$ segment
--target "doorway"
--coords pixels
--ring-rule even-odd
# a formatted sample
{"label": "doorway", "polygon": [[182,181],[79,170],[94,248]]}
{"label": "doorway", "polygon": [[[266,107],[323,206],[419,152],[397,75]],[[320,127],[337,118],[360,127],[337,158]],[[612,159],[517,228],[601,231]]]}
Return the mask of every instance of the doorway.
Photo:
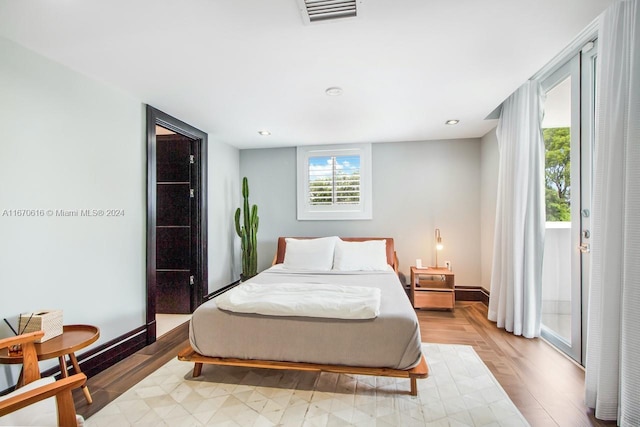
{"label": "doorway", "polygon": [[148,142],[147,179],[147,343],[155,342],[157,334],[156,314],[190,314],[202,303],[207,285],[207,251],[206,156],[207,134],[150,106],[147,106],[147,138]]}
{"label": "doorway", "polygon": [[542,128],[545,147],[545,188],[546,222],[542,285],[542,337],[580,364],[584,364],[586,344],[586,333],[589,279],[589,252],[592,167],[595,85],[597,42],[590,42],[584,49],[541,81],[541,85],[546,95]]}

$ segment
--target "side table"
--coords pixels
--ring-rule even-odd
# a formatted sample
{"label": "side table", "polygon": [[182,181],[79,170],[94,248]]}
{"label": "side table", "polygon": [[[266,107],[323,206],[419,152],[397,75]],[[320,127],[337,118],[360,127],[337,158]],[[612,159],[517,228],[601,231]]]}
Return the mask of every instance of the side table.
{"label": "side table", "polygon": [[[99,330],[96,326],[86,325],[63,325],[63,334],[44,342],[35,344],[38,360],[46,360],[58,357],[62,377],[68,377],[67,363],[64,357],[68,355],[76,374],[81,372],[75,353],[75,352],[93,343],[98,339],[100,334]],[[22,364],[22,357],[18,356],[9,356],[7,348],[0,351],[0,364]],[[86,384],[81,387],[88,403],[92,404],[92,398]],[[23,386],[21,374],[16,387]]]}
{"label": "side table", "polygon": [[[455,278],[454,273],[446,268],[430,268],[432,267],[418,268],[412,265],[411,270],[410,298],[414,308],[425,308],[448,309],[455,310]],[[435,277],[438,279],[424,280],[419,279],[423,276],[430,276]]]}

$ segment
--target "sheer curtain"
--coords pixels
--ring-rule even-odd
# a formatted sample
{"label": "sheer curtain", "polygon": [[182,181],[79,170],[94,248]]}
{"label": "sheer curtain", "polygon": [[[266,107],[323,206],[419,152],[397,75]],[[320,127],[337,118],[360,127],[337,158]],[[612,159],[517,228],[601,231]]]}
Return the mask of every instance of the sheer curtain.
{"label": "sheer curtain", "polygon": [[541,281],[545,223],[543,179],[544,175],[544,145],[541,131],[542,109],[542,92],[538,82],[528,81],[504,102],[497,129],[499,152],[498,192],[497,199],[493,262],[488,316],[490,320],[497,322],[497,326],[515,334],[531,338],[539,336],[541,319]]}
{"label": "sheer curtain", "polygon": [[599,33],[599,67],[594,178],[591,278],[586,364],[586,404],[595,409],[596,418],[608,420],[617,420],[620,426],[640,426],[640,309],[640,14],[638,0],[627,0],[615,3],[602,15]]}

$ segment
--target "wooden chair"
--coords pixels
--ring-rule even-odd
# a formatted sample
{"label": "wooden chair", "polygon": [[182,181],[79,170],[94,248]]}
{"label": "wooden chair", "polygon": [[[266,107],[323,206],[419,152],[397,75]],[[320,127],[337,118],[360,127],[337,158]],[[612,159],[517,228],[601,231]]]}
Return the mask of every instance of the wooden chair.
{"label": "wooden chair", "polygon": [[7,348],[16,345],[21,345],[22,353],[23,365],[21,376],[23,386],[4,396],[0,396],[0,425],[34,425],[71,426],[82,425],[83,421],[82,417],[77,416],[72,395],[72,390],[81,386],[86,382],[86,376],[81,373],[58,380],[52,377],[41,378],[36,350],[34,342],[45,334],[41,331],[30,333],[0,340],[0,349]]}

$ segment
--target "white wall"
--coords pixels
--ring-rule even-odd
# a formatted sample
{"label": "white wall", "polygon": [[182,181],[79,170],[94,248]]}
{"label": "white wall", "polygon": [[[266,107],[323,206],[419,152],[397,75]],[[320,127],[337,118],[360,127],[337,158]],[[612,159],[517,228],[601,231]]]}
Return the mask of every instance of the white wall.
{"label": "white wall", "polygon": [[495,128],[481,138],[481,182],[480,186],[481,196],[480,231],[481,247],[480,251],[481,261],[481,286],[489,291],[490,287],[493,255],[493,249],[498,180],[499,153],[497,137]]}
{"label": "white wall", "polygon": [[212,292],[229,284],[238,279],[241,271],[241,264],[239,258],[239,245],[236,249],[235,241],[236,237],[233,215],[241,197],[239,179],[239,149],[214,141],[209,136],[208,169],[208,235],[209,239],[208,254],[208,291]]}
{"label": "white wall", "polygon": [[414,264],[416,258],[422,258],[425,265],[433,262],[433,236],[435,226],[441,229],[444,249],[439,256],[439,262],[450,260],[456,275],[456,283],[463,285],[479,285],[480,278],[480,139],[457,140],[373,144],[373,219],[366,221],[297,221],[296,216],[296,148],[240,150],[240,175],[249,177],[250,202],[259,206],[260,228],[258,233],[259,251],[259,269],[265,269],[271,262],[275,251],[277,236],[315,236],[330,235],[353,236],[382,236],[394,238],[402,272],[409,276],[409,266]]}
{"label": "white wall", "polygon": [[[63,309],[65,324],[87,323],[96,325],[102,330],[98,345],[145,324],[146,300],[146,154],[145,115],[143,102],[118,89],[88,78],[0,37],[0,317],[10,319],[15,326],[19,312],[50,308]],[[236,280],[238,273],[232,271],[233,260],[232,217],[238,198],[239,151],[235,148],[209,140],[209,289],[213,290]],[[121,209],[124,217],[56,217],[56,210],[77,210],[82,209]],[[12,210],[42,210],[44,216],[12,216]],[[0,389],[15,380],[0,373]],[[10,329],[0,322],[0,338],[11,335]]]}
{"label": "white wall", "polygon": [[[0,316],[14,320],[20,312],[50,308],[63,309],[65,324],[88,323],[100,326],[103,342],[144,324],[145,300],[145,178],[144,111],[141,102],[116,89],[97,83],[12,43],[0,37],[0,127],[2,134],[0,145],[0,282],[2,289]],[[121,209],[124,217],[64,217],[56,215],[56,210]],[[22,209],[44,210],[44,216],[10,216],[9,211]],[[11,335],[2,322],[2,336]]]}

